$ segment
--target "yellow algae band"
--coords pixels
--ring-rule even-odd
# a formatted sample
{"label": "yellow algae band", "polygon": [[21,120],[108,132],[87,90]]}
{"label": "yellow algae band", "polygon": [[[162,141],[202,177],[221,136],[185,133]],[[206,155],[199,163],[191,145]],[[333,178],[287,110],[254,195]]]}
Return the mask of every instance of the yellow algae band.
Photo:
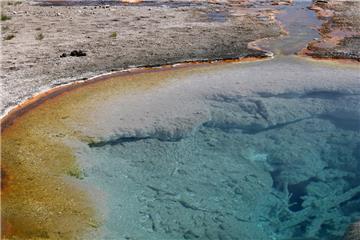
{"label": "yellow algae band", "polygon": [[[30,108],[37,106],[30,111],[22,112],[15,118],[9,117],[2,132],[2,210],[2,237],[6,239],[36,239],[40,238],[61,239],[76,239],[97,227],[100,221],[96,216],[95,209],[87,193],[75,180],[82,177],[81,171],[76,164],[73,149],[65,144],[65,140],[77,139],[77,132],[69,127],[64,123],[73,120],[79,120],[75,116],[81,99],[86,99],[90,93],[86,93],[89,87],[74,94],[69,93],[48,100],[39,105],[36,101],[31,103]],[[137,83],[141,85],[136,78],[128,77],[129,84],[122,84],[123,90],[127,87],[136,87]],[[108,86],[113,88],[113,83]]]}
{"label": "yellow algae band", "polygon": [[62,110],[55,104],[51,107],[46,104],[24,114],[2,132],[2,170],[4,182],[2,186],[2,237],[6,239],[47,239],[74,239],[88,230],[89,226],[94,225],[95,220],[95,212],[85,191],[69,178],[64,177],[68,175],[77,175],[77,167],[72,149],[63,143],[63,138],[72,138],[73,133],[61,122]]}
{"label": "yellow algae band", "polygon": [[[19,106],[2,119],[2,163],[1,167],[2,175],[1,203],[2,239],[81,239],[96,231],[101,222],[94,200],[90,198],[89,192],[81,184],[82,172],[77,165],[74,153],[74,148],[68,144],[72,141],[88,141],[87,136],[83,136],[72,126],[80,125],[88,120],[81,116],[82,112],[91,111],[91,103],[101,101],[109,96],[126,94],[133,91],[145,91],[150,88],[157,86],[165,80],[176,75],[176,71],[166,71],[173,69],[179,69],[192,65],[187,64],[174,67],[147,69],[141,69],[130,72],[122,72],[96,78],[91,81],[57,88],[40,95]],[[105,80],[102,84],[93,84]]]}
{"label": "yellow algae band", "polygon": [[[14,236],[24,239],[39,238],[49,238],[74,239],[76,235],[81,234],[94,219],[95,215],[86,193],[77,186],[64,178],[65,173],[76,170],[75,160],[71,150],[46,131],[51,129],[42,128],[46,125],[36,126],[37,121],[41,121],[41,117],[34,114],[28,114],[10,128],[5,130],[2,135],[2,171],[5,176],[5,183],[2,187],[2,237],[10,239]],[[53,128],[61,127],[54,121]],[[48,119],[43,124],[49,124]]]}

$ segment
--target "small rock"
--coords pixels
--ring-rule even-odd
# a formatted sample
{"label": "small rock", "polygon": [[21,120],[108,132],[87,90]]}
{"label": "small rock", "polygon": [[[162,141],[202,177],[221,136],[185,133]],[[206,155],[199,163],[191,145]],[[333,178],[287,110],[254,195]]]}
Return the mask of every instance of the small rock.
{"label": "small rock", "polygon": [[70,56],[80,57],[85,56],[86,56],[86,53],[81,50],[73,50],[70,54]]}
{"label": "small rock", "polygon": [[193,239],[201,237],[199,236],[192,231],[190,230],[186,231],[183,235],[184,239]]}

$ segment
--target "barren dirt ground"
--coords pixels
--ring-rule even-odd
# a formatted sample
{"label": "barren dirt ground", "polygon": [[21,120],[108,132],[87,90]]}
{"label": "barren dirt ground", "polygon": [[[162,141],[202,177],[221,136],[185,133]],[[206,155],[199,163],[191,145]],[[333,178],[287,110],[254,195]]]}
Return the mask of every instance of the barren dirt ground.
{"label": "barren dirt ground", "polygon": [[[204,3],[200,2],[195,5],[171,5],[145,6],[141,5],[95,6],[39,6],[29,2],[13,3],[2,2],[2,16],[6,16],[2,23],[2,74],[1,72],[3,102],[2,111],[17,104],[35,93],[55,85],[93,76],[105,72],[136,66],[150,66],[194,60],[233,58],[264,55],[261,51],[252,50],[247,47],[248,43],[259,38],[276,37],[281,34],[281,30],[274,17],[274,13],[269,8],[271,2],[258,3]],[[74,50],[82,52],[72,54],[85,56],[70,56]]]}

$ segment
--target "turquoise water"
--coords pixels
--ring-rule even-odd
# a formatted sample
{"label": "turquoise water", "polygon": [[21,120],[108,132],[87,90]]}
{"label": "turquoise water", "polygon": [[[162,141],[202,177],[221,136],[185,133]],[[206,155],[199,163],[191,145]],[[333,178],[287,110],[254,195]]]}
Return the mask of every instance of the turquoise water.
{"label": "turquoise water", "polygon": [[[235,65],[229,64],[204,71],[195,70],[183,78],[176,75],[169,84],[150,91],[112,100],[97,108],[88,119],[99,119],[85,131],[103,140],[88,145],[77,153],[86,176],[84,181],[99,190],[105,198],[103,233],[102,239],[120,239],[179,240],[184,239],[249,240],[340,240],[348,225],[360,219],[360,90],[359,69],[338,65],[319,64],[291,56],[276,56],[275,60]],[[269,49],[279,54],[290,55],[304,47],[307,42],[318,35],[309,25],[318,25],[314,14],[305,9],[309,2],[279,8],[287,11],[279,16],[291,34],[278,42],[267,41]]]}
{"label": "turquoise water", "polygon": [[[109,232],[107,239],[173,239],[292,239],[298,237],[320,239],[339,239],[348,224],[355,220],[360,214],[359,164],[360,148],[360,123],[353,119],[339,119],[335,116],[315,116],[275,127],[263,129],[251,126],[245,129],[230,123],[209,122],[200,127],[193,136],[183,139],[171,141],[163,141],[155,139],[124,139],[99,147],[93,147],[91,152],[92,158],[96,159],[96,164],[86,171],[89,177],[104,191],[111,194],[108,201],[110,213],[106,222]],[[237,103],[216,102],[230,115]]]}
{"label": "turquoise water", "polygon": [[[87,176],[84,180],[94,185],[106,195],[106,213],[103,239],[237,239],[242,240],[289,239],[340,239],[349,224],[360,218],[360,114],[360,95],[356,92],[327,88],[326,90],[290,91],[276,94],[262,90],[251,96],[221,93],[208,95],[205,101],[210,117],[199,126],[195,127],[191,134],[181,134],[169,135],[165,133],[119,137],[93,144],[81,156],[90,163],[83,168]],[[218,72],[214,77],[224,76],[224,72],[236,69],[234,65]],[[255,64],[271,67],[276,63],[272,61]]]}

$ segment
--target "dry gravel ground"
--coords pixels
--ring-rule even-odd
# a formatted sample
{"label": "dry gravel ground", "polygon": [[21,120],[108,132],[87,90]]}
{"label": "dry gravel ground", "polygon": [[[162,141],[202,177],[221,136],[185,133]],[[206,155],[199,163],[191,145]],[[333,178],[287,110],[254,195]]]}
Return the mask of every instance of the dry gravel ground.
{"label": "dry gravel ground", "polygon": [[[2,2],[2,16],[7,16],[11,19],[2,19],[2,57],[1,61],[2,67],[1,75],[2,85],[2,114],[6,110],[38,92],[52,86],[110,71],[136,66],[151,66],[192,60],[234,58],[249,56],[263,56],[264,52],[248,49],[248,43],[256,39],[280,36],[281,29],[274,18],[274,14],[269,7],[282,1],[239,1],[216,3],[206,3],[200,1],[195,5],[175,7],[171,5],[146,6],[142,5],[94,6],[39,6],[31,2],[12,3]],[[86,56],[77,57],[68,55],[75,50],[81,50]]]}
{"label": "dry gravel ground", "polygon": [[350,59],[360,61],[360,1],[358,0],[341,1],[337,0],[314,0],[314,3],[312,7],[318,14],[318,18],[325,20],[320,30],[322,37],[320,40],[314,41],[309,44],[307,50],[308,50],[307,54],[314,57],[324,58],[345,59]]}

